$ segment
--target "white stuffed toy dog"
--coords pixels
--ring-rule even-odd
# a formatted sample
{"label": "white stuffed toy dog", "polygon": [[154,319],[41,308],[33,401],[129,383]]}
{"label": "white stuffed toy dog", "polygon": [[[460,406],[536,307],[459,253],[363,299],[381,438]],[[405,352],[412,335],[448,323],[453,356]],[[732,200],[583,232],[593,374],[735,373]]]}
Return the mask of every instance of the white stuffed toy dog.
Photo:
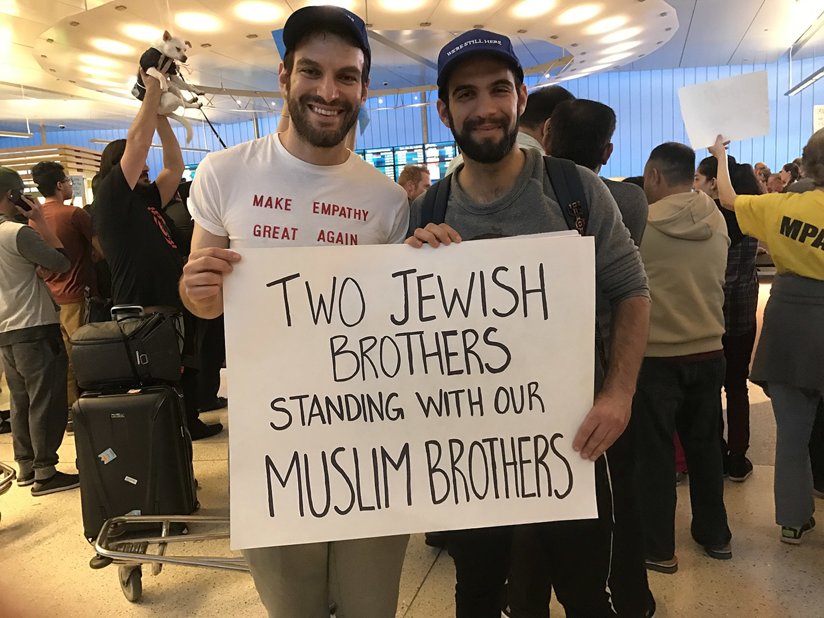
{"label": "white stuffed toy dog", "polygon": [[[146,74],[155,78],[159,81],[162,93],[158,110],[158,114],[173,118],[182,124],[186,131],[186,143],[190,142],[192,137],[191,123],[185,118],[174,113],[179,107],[190,108],[200,108],[202,104],[197,101],[197,94],[202,96],[203,92],[195,91],[183,80],[179,73],[177,62],[184,64],[187,60],[186,49],[191,48],[191,44],[171,35],[168,31],[164,31],[163,38],[141,56],[140,61],[140,66]],[[143,101],[146,91],[142,76],[138,72],[137,81],[131,92],[138,99]],[[194,100],[188,100],[182,95],[183,90],[192,92],[195,96]]]}

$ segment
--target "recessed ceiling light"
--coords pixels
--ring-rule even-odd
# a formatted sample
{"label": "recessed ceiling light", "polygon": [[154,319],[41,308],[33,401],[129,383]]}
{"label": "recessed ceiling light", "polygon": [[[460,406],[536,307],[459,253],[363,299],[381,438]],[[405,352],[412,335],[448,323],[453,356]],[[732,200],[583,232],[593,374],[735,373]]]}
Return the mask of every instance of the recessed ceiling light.
{"label": "recessed ceiling light", "polygon": [[113,87],[117,88],[119,85],[118,83],[113,81],[95,78],[85,78],[84,81],[100,86]]}
{"label": "recessed ceiling light", "polygon": [[451,0],[450,5],[453,10],[460,13],[478,12],[489,9],[497,3],[497,0]]}
{"label": "recessed ceiling light", "polygon": [[604,57],[599,60],[603,63],[612,64],[624,59],[632,55],[632,52],[624,52],[626,53],[615,54],[605,57]]}
{"label": "recessed ceiling light", "polygon": [[512,15],[518,18],[530,18],[544,15],[554,8],[557,3],[555,0],[524,0],[514,6],[512,10]]}
{"label": "recessed ceiling light", "polygon": [[269,2],[257,1],[249,0],[251,1],[243,1],[234,6],[234,12],[235,16],[244,21],[255,23],[267,23],[276,22],[283,16],[283,10],[278,6]]}
{"label": "recessed ceiling light", "polygon": [[96,77],[106,78],[115,77],[120,77],[120,74],[116,72],[110,70],[102,69],[98,67],[82,65],[82,66],[77,67],[77,70],[83,73]]}
{"label": "recessed ceiling light", "polygon": [[113,59],[94,54],[83,53],[78,56],[79,61],[87,65],[108,68],[117,68],[121,67],[121,62]]}
{"label": "recessed ceiling light", "polygon": [[601,50],[601,53],[607,54],[611,54],[618,53],[630,50],[635,48],[641,45],[642,41],[625,41],[627,42],[620,43]]}
{"label": "recessed ceiling light", "polygon": [[594,65],[580,70],[581,73],[589,73],[599,71],[608,68],[610,65],[606,63],[602,63],[600,64]]}
{"label": "recessed ceiling light", "polygon": [[603,9],[603,4],[583,4],[567,10],[560,14],[555,22],[560,25],[572,25],[581,23],[591,19],[600,13]]}
{"label": "recessed ceiling light", "polygon": [[101,51],[117,55],[128,56],[135,56],[136,52],[133,47],[112,39],[100,38],[90,40],[92,46]]}
{"label": "recessed ceiling light", "polygon": [[380,4],[383,9],[389,12],[400,13],[416,10],[420,8],[425,4],[426,0],[381,0]]}
{"label": "recessed ceiling light", "polygon": [[604,34],[618,29],[624,26],[629,22],[629,18],[625,16],[613,16],[598,21],[587,27],[584,31],[586,34],[593,35]]}
{"label": "recessed ceiling light", "polygon": [[134,40],[144,42],[152,42],[161,38],[163,34],[163,29],[142,24],[131,23],[133,24],[123,24],[120,29],[124,35]]}
{"label": "recessed ceiling light", "polygon": [[636,37],[642,32],[642,28],[638,27],[630,27],[610,33],[602,38],[601,42],[608,44],[613,43],[617,43]]}
{"label": "recessed ceiling light", "polygon": [[180,12],[175,15],[175,24],[183,30],[198,32],[215,32],[221,29],[223,23],[216,17],[208,13],[194,12]]}
{"label": "recessed ceiling light", "polygon": [[325,5],[329,5],[336,6],[350,10],[354,8],[354,0],[311,0],[306,4],[312,6]]}

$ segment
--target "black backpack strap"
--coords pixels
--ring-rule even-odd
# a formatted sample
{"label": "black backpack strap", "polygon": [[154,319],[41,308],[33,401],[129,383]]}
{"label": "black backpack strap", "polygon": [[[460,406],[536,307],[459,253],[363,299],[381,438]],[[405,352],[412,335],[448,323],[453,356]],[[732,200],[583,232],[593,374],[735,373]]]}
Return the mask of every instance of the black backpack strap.
{"label": "black backpack strap", "polygon": [[582,235],[586,235],[589,213],[589,209],[579,172],[572,161],[560,158],[545,156],[544,161],[547,173],[560,207],[569,229],[575,230]]}
{"label": "black backpack strap", "polygon": [[[569,229],[575,230],[582,236],[586,236],[589,216],[589,209],[580,175],[574,162],[560,158],[545,156],[544,161],[547,173],[560,207]],[[606,374],[607,362],[605,344],[596,314],[595,333],[595,347],[604,372]]]}
{"label": "black backpack strap", "polygon": [[452,174],[448,174],[433,186],[429,188],[425,194],[421,210],[421,216],[420,227],[423,228],[429,223],[439,224],[445,222],[445,216],[451,185],[451,180]]}

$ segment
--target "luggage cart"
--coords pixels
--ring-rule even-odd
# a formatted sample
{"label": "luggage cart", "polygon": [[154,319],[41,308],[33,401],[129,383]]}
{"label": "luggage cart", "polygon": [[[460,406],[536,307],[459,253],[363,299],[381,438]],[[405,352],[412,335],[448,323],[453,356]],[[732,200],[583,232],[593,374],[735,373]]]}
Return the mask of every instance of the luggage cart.
{"label": "luggage cart", "polygon": [[[118,579],[124,595],[129,602],[138,602],[142,595],[142,564],[151,564],[153,575],[159,575],[164,564],[191,566],[248,572],[248,568],[243,558],[228,556],[214,557],[210,556],[166,555],[167,548],[174,543],[209,541],[229,538],[229,517],[191,515],[187,516],[123,516],[111,518],[103,524],[94,545],[97,554],[90,563],[91,568],[102,568],[113,563],[118,565]],[[220,526],[219,531],[199,534],[187,533],[190,524],[208,524]],[[155,532],[146,533],[146,527],[160,527],[160,536]]]}
{"label": "luggage cart", "polygon": [[[16,477],[16,473],[14,469],[0,462],[0,495],[6,493],[12,485]],[[0,520],[2,516],[0,512]]]}

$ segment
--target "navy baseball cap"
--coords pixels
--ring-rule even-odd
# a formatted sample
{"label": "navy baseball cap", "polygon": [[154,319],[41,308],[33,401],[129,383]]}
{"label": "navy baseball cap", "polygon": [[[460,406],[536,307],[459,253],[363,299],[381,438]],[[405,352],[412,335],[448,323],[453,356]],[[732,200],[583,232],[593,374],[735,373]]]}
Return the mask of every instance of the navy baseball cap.
{"label": "navy baseball cap", "polygon": [[445,88],[450,73],[459,62],[473,55],[482,53],[495,55],[508,63],[519,80],[523,81],[524,74],[523,69],[509,38],[503,35],[480,29],[473,29],[458,36],[442,48],[438,57],[438,73],[437,84],[440,91]]}
{"label": "navy baseball cap", "polygon": [[367,77],[371,63],[371,53],[365,24],[363,20],[352,12],[340,7],[328,5],[320,6],[306,6],[295,11],[287,20],[283,29],[283,42],[287,51],[293,50],[304,35],[311,31],[323,31],[326,26],[338,27],[351,34],[364,54],[364,67]]}

